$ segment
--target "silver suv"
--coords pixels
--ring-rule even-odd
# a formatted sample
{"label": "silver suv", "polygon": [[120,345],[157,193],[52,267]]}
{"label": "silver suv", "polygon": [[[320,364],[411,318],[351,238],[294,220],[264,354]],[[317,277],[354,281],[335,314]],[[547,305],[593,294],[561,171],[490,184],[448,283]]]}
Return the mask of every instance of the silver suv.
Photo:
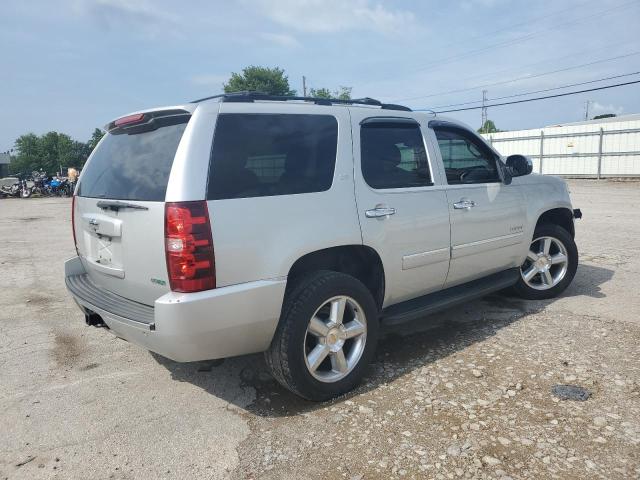
{"label": "silver suv", "polygon": [[65,263],[66,285],[92,325],[106,326],[118,336],[174,360],[184,362],[263,352],[274,377],[284,386],[307,399],[324,400],[356,387],[374,353],[380,325],[393,325],[422,317],[458,302],[508,288],[527,300],[558,296],[573,279],[578,263],[573,221],[580,213],[572,208],[566,185],[561,179],[531,174],[531,161],[517,154],[504,160],[480,137],[461,123],[369,99],[344,102],[294,97],[273,97],[251,92],[216,96],[181,105],[138,112],[113,121],[84,168],[73,199],[72,218],[77,256]]}

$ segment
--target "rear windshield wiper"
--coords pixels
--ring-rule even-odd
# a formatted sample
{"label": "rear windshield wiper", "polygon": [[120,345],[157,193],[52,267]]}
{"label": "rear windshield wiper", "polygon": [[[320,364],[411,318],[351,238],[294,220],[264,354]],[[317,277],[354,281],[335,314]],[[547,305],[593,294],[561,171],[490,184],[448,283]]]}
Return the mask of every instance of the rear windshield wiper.
{"label": "rear windshield wiper", "polygon": [[143,206],[125,202],[115,201],[103,201],[105,200],[97,202],[97,207],[104,210],[108,210],[117,211],[121,209],[125,209],[148,210],[148,207]]}

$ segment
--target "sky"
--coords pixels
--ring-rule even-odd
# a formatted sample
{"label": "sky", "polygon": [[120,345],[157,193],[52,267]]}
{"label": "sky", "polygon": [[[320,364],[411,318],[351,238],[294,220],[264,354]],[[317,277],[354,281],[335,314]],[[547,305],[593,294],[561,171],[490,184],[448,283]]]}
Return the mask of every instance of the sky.
{"label": "sky", "polygon": [[[128,112],[150,107],[177,104],[221,92],[223,82],[249,64],[284,68],[291,84],[301,94],[303,74],[310,88],[350,86],[354,97],[367,96],[416,108],[446,109],[442,106],[481,100],[484,89],[491,104],[491,99],[623,75],[619,78],[535,95],[547,95],[640,79],[640,62],[640,0],[448,0],[242,0],[234,1],[103,0],[2,0],[0,7],[0,152],[10,149],[18,136],[30,132],[42,134],[52,130],[63,132],[82,142],[88,140],[94,128]],[[583,120],[588,100],[591,115],[605,113],[627,114],[640,112],[640,84],[523,104],[489,108],[488,115],[501,130],[514,130]],[[479,128],[481,110],[447,114]]]}

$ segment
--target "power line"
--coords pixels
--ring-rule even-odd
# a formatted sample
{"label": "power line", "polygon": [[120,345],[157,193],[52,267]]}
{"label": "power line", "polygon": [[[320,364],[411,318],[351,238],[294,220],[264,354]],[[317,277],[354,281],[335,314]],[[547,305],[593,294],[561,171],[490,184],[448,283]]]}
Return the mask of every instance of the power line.
{"label": "power line", "polygon": [[[489,72],[485,72],[478,75],[464,76],[465,81],[478,79],[482,79],[487,77],[492,78],[508,73],[518,73],[523,70],[527,71],[533,67],[542,66],[549,63],[557,63],[567,59],[582,58],[588,55],[597,52],[604,51],[608,52],[613,51],[619,47],[630,44],[637,45],[637,39],[605,44],[597,48],[573,52],[557,57],[553,57],[522,65],[514,66],[505,69],[497,70],[492,70]],[[400,98],[392,97],[388,102],[400,102],[404,100],[417,98],[418,97],[408,97]],[[442,92],[432,95],[437,96],[444,95],[448,92]],[[479,87],[472,87],[469,89],[474,89]],[[420,98],[426,98],[421,96]]]}
{"label": "power line", "polygon": [[585,0],[571,6],[571,7],[559,10],[552,13],[529,19],[519,23],[511,24],[508,28],[504,28],[481,34],[468,37],[460,41],[443,45],[441,48],[446,48],[450,46],[463,44],[473,40],[492,36],[504,32],[508,32],[522,26],[530,26],[531,24],[547,18],[556,17],[566,12],[573,11],[582,6],[588,3],[596,3]]}
{"label": "power line", "polygon": [[495,77],[500,74],[512,72],[517,72],[523,69],[526,69],[553,62],[558,62],[570,58],[582,58],[589,54],[596,52],[604,51],[609,52],[614,50],[614,48],[629,44],[637,45],[637,39],[632,40],[607,44],[597,48],[574,52],[558,57],[548,58],[543,60],[514,67],[498,70],[494,70],[477,75],[469,76],[465,75],[465,80],[481,79],[487,77]]}
{"label": "power line", "polygon": [[640,51],[630,53],[598,60],[586,63],[545,72],[537,74],[518,77],[507,80],[479,85],[471,87],[436,93],[422,96],[408,97],[394,100],[394,102],[421,99],[447,95],[453,93],[457,93],[506,84],[524,80],[532,79],[576,69],[616,60],[640,54]]}
{"label": "power line", "polygon": [[[624,74],[607,77],[594,80],[564,85],[556,87],[521,93],[517,94],[491,98],[492,101],[518,97],[541,93],[573,87],[595,83],[608,80],[621,78],[640,74],[640,71]],[[473,101],[451,104],[432,107],[433,109],[437,109],[458,106],[469,105],[482,102],[482,99]]]}
{"label": "power line", "polygon": [[411,71],[411,73],[428,70],[457,61],[457,60],[466,58],[491,49],[501,48],[507,46],[524,41],[537,36],[547,31],[556,29],[563,26],[568,25],[572,27],[579,24],[594,18],[598,18],[613,11],[625,8],[631,5],[638,5],[637,0],[623,3],[574,20],[570,20],[547,27],[522,36],[500,42],[452,56],[425,65]]}
{"label": "power line", "polygon": [[[637,80],[628,82],[610,85],[577,91],[539,97],[534,98],[501,103],[485,105],[485,108],[487,108],[522,103],[560,97],[601,90],[613,88],[640,83],[640,80]],[[475,110],[483,108],[482,106],[477,106],[475,107],[469,107],[457,109],[445,110],[434,112],[437,113],[446,113],[464,111]],[[415,111],[426,110],[433,111],[430,109],[414,109]]]}

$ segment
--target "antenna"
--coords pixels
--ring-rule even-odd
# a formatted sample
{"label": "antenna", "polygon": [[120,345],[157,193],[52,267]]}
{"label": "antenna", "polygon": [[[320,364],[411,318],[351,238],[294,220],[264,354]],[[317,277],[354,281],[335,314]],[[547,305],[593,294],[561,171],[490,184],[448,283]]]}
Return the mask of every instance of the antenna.
{"label": "antenna", "polygon": [[482,101],[482,108],[481,113],[482,111],[481,124],[481,132],[486,133],[485,128],[486,130],[487,114],[487,109],[486,105],[487,99],[487,90],[483,90],[482,92],[483,96]]}

